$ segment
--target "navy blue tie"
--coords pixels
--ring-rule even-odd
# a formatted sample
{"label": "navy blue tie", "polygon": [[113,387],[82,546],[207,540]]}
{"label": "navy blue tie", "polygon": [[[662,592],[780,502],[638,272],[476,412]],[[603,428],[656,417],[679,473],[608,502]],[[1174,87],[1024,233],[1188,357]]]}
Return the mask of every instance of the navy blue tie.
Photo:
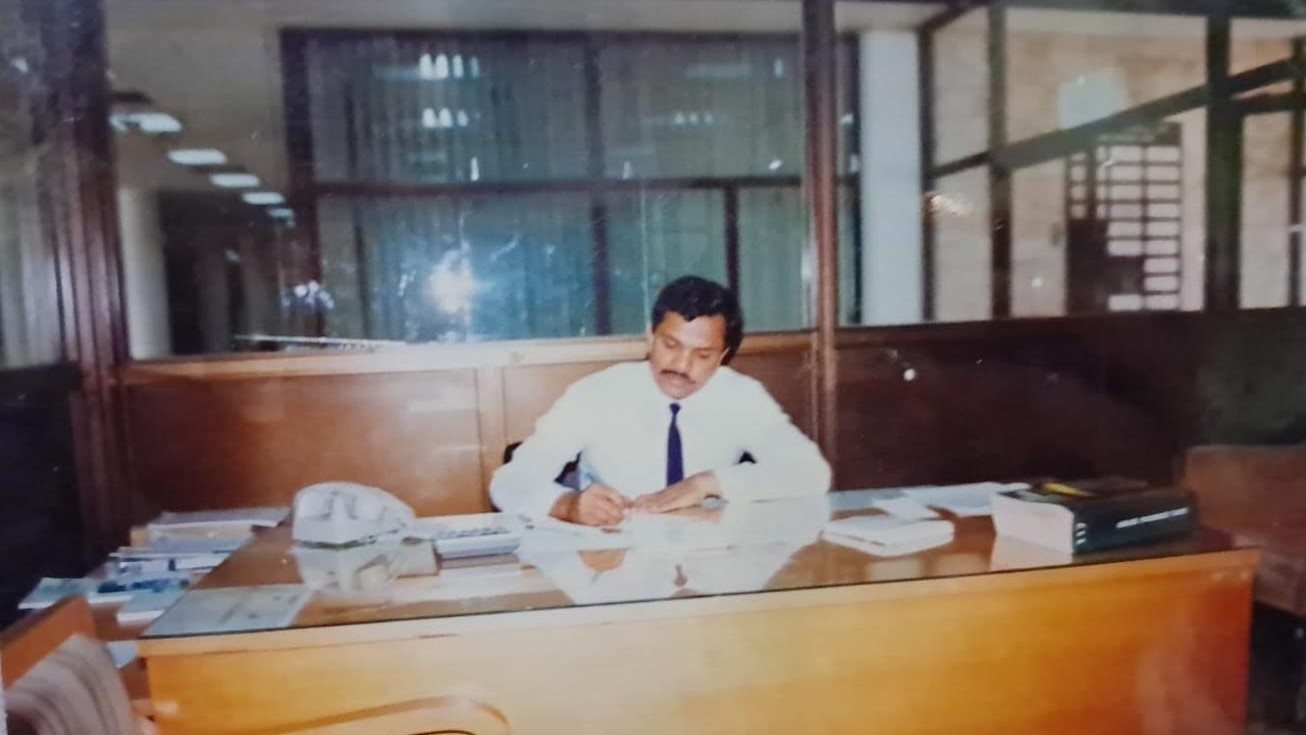
{"label": "navy blue tie", "polygon": [[667,451],[666,484],[670,486],[684,479],[683,459],[681,438],[677,423],[677,415],[681,407],[678,403],[671,403],[670,407],[672,415],[667,440]]}

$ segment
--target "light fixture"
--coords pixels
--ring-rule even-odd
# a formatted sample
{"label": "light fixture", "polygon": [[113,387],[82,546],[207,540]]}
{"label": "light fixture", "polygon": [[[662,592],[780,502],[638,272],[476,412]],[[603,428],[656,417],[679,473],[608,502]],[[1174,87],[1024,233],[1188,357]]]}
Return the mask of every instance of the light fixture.
{"label": "light fixture", "polygon": [[280,193],[268,191],[259,191],[243,193],[242,198],[246,203],[254,205],[278,205],[284,203],[284,198]]}
{"label": "light fixture", "polygon": [[292,209],[285,207],[275,207],[267,209],[267,211],[270,216],[280,219],[293,219],[294,213]]}
{"label": "light fixture", "polygon": [[154,111],[143,111],[139,112],[123,112],[110,114],[110,123],[117,131],[126,132],[134,130],[151,135],[178,133],[182,131],[183,127],[180,121],[172,115],[167,113]]}
{"label": "light fixture", "polygon": [[260,181],[258,177],[252,174],[235,172],[211,173],[210,180],[216,186],[222,188],[247,188],[259,186]]}
{"label": "light fixture", "polygon": [[169,160],[180,165],[193,166],[204,166],[223,165],[227,163],[227,157],[222,151],[211,148],[179,148],[168,151],[167,156]]}

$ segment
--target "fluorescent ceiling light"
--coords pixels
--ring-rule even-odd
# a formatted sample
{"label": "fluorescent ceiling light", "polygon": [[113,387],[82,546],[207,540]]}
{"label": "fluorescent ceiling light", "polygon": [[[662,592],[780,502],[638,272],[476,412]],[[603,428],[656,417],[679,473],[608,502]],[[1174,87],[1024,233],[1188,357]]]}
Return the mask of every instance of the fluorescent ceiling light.
{"label": "fluorescent ceiling light", "polygon": [[214,185],[223,188],[246,188],[258,186],[260,182],[258,177],[252,174],[230,172],[226,173],[216,173],[209,176]]}
{"label": "fluorescent ceiling light", "polygon": [[143,132],[153,134],[182,132],[182,125],[178,119],[169,114],[160,112],[143,112],[133,114],[134,120]]}
{"label": "fluorescent ceiling light", "polygon": [[275,218],[286,219],[293,219],[294,213],[292,209],[283,207],[274,207],[267,210],[269,215]]}
{"label": "fluorescent ceiling light", "polygon": [[143,133],[152,135],[178,133],[182,131],[183,127],[180,121],[170,114],[161,112],[125,112],[111,114],[110,121],[113,127],[120,131],[138,130]]}
{"label": "fluorescent ceiling light", "polygon": [[242,195],[242,199],[247,203],[255,205],[276,205],[284,203],[284,198],[280,193],[264,191],[258,192],[249,192]]}
{"label": "fluorescent ceiling light", "polygon": [[211,148],[180,148],[169,151],[167,155],[172,162],[182,165],[191,166],[222,165],[226,164],[228,159],[222,151]]}

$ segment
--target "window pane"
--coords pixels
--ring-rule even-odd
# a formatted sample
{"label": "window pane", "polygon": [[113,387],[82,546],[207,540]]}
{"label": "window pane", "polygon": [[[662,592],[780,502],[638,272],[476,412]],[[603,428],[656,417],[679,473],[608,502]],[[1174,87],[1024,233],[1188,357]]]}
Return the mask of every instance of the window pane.
{"label": "window pane", "polygon": [[1277,113],[1247,117],[1243,124],[1243,167],[1240,288],[1241,307],[1249,308],[1285,306],[1289,304],[1290,181],[1293,171],[1288,154],[1291,126],[1290,113]]}
{"label": "window pane", "polygon": [[806,302],[804,285],[810,278],[794,278],[795,274],[810,272],[803,203],[800,191],[795,188],[755,188],[741,192],[739,202],[740,260],[740,297],[748,328],[754,331],[770,331],[801,328],[805,324]]}
{"label": "window pane", "polygon": [[60,357],[60,330],[52,235],[48,226],[54,219],[42,201],[42,151],[34,127],[34,111],[45,90],[43,60],[37,34],[19,15],[19,4],[13,0],[0,0],[0,367],[14,367],[56,362]]}
{"label": "window pane", "polygon": [[331,248],[323,253],[328,335],[402,341],[469,341],[539,337],[585,336],[595,333],[595,297],[588,199],[574,194],[443,198],[330,198],[321,209],[324,232],[354,233],[354,238],[323,239]]}
{"label": "window pane", "polygon": [[605,172],[608,176],[622,179],[674,176],[796,175],[802,172],[801,71],[793,38],[750,38],[718,41],[664,39],[615,42],[598,53]]}
{"label": "window pane", "polygon": [[1008,94],[1007,137],[1013,141],[1106,118],[1128,108],[1205,84],[1205,20],[1199,17],[1094,11],[1074,11],[1016,8],[1009,10],[1006,44],[1008,70],[1007,89]]}
{"label": "window pane", "polygon": [[934,164],[942,164],[987,150],[989,146],[988,103],[989,68],[987,38],[988,18],[986,9],[972,11],[934,35],[934,75],[933,92],[937,143]]}
{"label": "window pane", "polygon": [[[166,309],[153,309],[167,339],[136,356],[404,342],[484,340],[643,333],[657,289],[674,277],[692,273],[734,284],[755,312],[745,320],[753,330],[808,326],[811,268],[802,264],[807,227],[802,189],[804,133],[797,4],[759,9],[753,2],[719,2],[687,24],[681,2],[602,3],[579,13],[556,13],[493,0],[436,17],[397,0],[323,5],[308,27],[277,1],[242,6],[229,22],[211,23],[217,1],[170,6],[166,23],[139,3],[113,2],[106,5],[115,88],[137,92],[137,108],[171,113],[183,128],[161,138],[132,127],[117,134],[119,188],[136,192],[142,234],[157,224],[157,237],[136,239],[162,266],[158,274],[128,265],[140,283],[127,300],[142,303],[152,281],[168,294]],[[845,95],[839,102],[841,174],[856,172],[856,116]],[[179,148],[219,157],[191,166],[173,157]],[[754,196],[782,197],[771,212]],[[169,223],[151,210],[167,199]],[[187,218],[205,227],[172,227]]]}
{"label": "window pane", "polygon": [[686,191],[671,190],[624,193],[607,197],[612,331],[618,334],[639,334],[647,329],[653,301],[662,286],[683,274],[695,274],[724,283],[728,281],[724,218],[724,195],[718,191]]}
{"label": "window pane", "polygon": [[484,40],[434,33],[424,36],[362,33],[310,35],[305,47],[315,172],[319,181],[432,182],[526,181],[582,177],[587,170],[584,109],[585,83],[582,39],[560,40],[526,35]]}
{"label": "window pane", "polygon": [[987,172],[981,168],[941,179],[931,200],[937,229],[933,275],[936,318],[940,321],[969,321],[989,318],[991,311],[991,265],[989,185]]}

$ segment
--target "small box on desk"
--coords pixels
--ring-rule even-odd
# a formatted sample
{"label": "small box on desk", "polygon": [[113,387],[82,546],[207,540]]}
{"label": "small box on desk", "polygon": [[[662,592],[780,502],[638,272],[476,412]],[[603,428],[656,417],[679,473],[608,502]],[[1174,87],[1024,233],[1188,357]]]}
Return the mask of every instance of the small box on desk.
{"label": "small box on desk", "polygon": [[1029,488],[998,493],[992,500],[993,520],[997,534],[1026,541],[1073,554],[1100,550],[1189,534],[1197,528],[1197,508],[1192,494],[1180,488],[1147,486],[1138,482],[1111,478],[1105,480],[1035,483]]}

